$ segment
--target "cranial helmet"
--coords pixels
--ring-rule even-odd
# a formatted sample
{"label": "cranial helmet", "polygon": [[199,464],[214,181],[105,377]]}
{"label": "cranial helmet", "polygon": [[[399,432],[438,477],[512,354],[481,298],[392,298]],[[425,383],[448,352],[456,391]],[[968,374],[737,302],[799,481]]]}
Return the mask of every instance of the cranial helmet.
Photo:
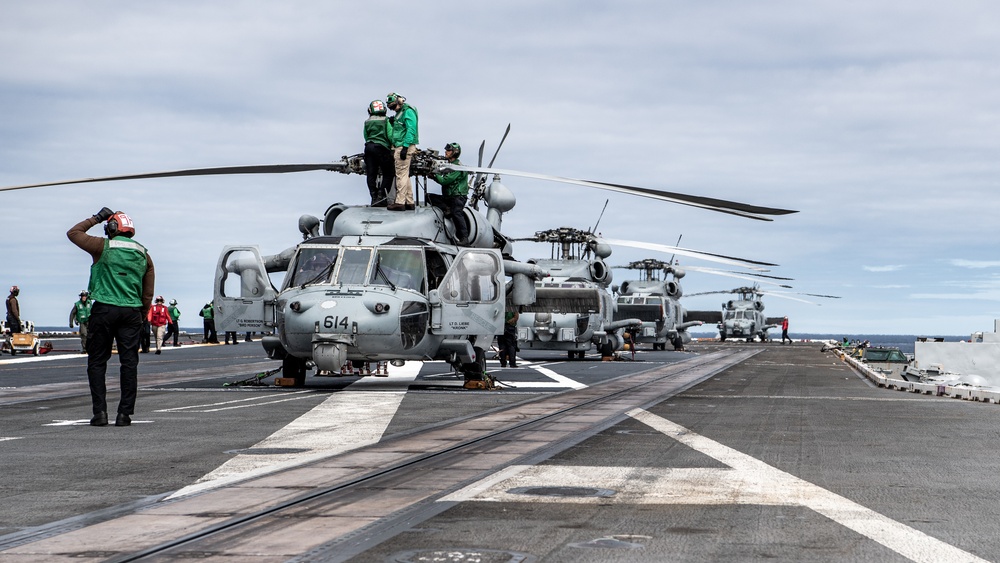
{"label": "cranial helmet", "polygon": [[176,299],[172,299],[169,303],[171,306],[175,306],[177,305],[177,301]]}
{"label": "cranial helmet", "polygon": [[456,157],[460,156],[461,152],[461,147],[457,142],[448,143],[445,147],[445,151],[453,151]]}
{"label": "cranial helmet", "polygon": [[159,303],[163,303],[164,301],[164,297],[162,296],[157,296],[155,300],[155,302]]}
{"label": "cranial helmet", "polygon": [[386,107],[384,103],[380,100],[375,100],[370,103],[368,110],[369,115],[386,115]]}
{"label": "cranial helmet", "polygon": [[10,293],[16,296],[19,294],[19,287],[15,285],[10,288]]}
{"label": "cranial helmet", "polygon": [[391,106],[397,102],[404,103],[406,99],[405,97],[393,92],[388,94],[386,100],[387,104]]}
{"label": "cranial helmet", "polygon": [[134,223],[130,217],[123,212],[117,211],[108,219],[105,228],[105,233],[109,238],[113,238],[119,236],[133,237],[135,233]]}
{"label": "cranial helmet", "polygon": [[89,291],[87,290],[82,290],[79,295],[81,297],[89,297]]}

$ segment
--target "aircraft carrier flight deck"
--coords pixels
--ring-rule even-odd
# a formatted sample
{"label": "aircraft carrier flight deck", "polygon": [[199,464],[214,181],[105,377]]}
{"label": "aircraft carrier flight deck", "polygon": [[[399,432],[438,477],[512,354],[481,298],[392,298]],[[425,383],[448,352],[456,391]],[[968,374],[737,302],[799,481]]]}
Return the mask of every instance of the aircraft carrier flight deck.
{"label": "aircraft carrier flight deck", "polygon": [[[748,561],[988,561],[1000,559],[997,437],[1000,433],[1000,405],[895,391],[875,386],[818,343],[693,342],[683,352],[642,350],[608,362],[595,353],[574,362],[555,352],[522,352],[516,368],[501,368],[492,355],[486,367],[505,387],[498,391],[462,390],[463,377],[441,361],[390,366],[387,376],[308,377],[304,388],[273,386],[277,362],[266,360],[258,343],[172,347],[140,357],[138,402],[131,427],[92,427],[84,355],[57,350],[37,357],[0,357],[0,561],[129,561],[194,559],[213,561]],[[117,360],[108,367],[109,408],[117,402]]]}

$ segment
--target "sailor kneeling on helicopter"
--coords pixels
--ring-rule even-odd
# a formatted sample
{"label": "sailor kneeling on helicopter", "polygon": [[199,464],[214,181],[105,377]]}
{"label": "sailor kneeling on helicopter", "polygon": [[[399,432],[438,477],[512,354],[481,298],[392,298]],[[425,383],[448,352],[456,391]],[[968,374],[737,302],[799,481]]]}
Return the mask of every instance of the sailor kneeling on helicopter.
{"label": "sailor kneeling on helicopter", "polygon": [[[459,242],[465,241],[469,235],[469,224],[464,212],[464,208],[467,202],[468,190],[468,173],[463,171],[453,171],[429,177],[442,186],[442,195],[441,199],[435,198],[434,205],[441,208],[446,216],[450,216],[454,224],[457,238]],[[445,146],[445,156],[450,164],[462,165],[458,159],[461,153],[461,146],[453,141]]]}

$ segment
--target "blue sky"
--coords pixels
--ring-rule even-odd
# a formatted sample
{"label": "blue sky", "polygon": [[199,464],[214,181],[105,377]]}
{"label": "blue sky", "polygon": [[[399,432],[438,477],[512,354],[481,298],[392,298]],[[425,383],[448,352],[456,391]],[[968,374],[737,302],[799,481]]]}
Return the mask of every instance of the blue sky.
{"label": "blue sky", "polygon": [[[608,199],[599,230],[609,238],[673,244],[683,234],[682,247],[779,263],[774,273],[794,278],[794,291],[843,296],[817,305],[765,297],[768,315],[789,315],[792,332],[958,334],[990,329],[1000,314],[999,197],[1000,171],[1000,5],[988,2],[613,2],[412,3],[43,1],[0,6],[0,185],[210,166],[329,161],[362,151],[361,128],[368,102],[396,90],[420,111],[421,147],[440,149],[451,140],[463,144],[467,164],[484,138],[490,155],[509,122],[512,130],[495,164],[502,168],[634,185],[800,210],[769,223],[580,187],[511,177],[503,180],[519,198],[503,229],[514,237],[560,226],[591,227]],[[214,265],[224,244],[251,243],[272,254],[298,242],[298,215],[321,215],[331,202],[365,203],[364,178],[324,172],[288,175],[150,180],[1,192],[0,285],[20,285],[23,316],[41,325],[61,325],[88,276],[89,258],[65,239],[67,228],[106,205],[130,213],[157,266],[157,293],[178,300],[189,326],[210,295]],[[687,293],[732,289],[739,281],[691,272],[682,282]],[[615,248],[612,265],[658,255],[637,249]],[[548,246],[525,243],[515,247],[519,259],[548,255]],[[685,299],[688,309],[714,309],[722,295]],[[616,269],[617,283],[629,275]]]}

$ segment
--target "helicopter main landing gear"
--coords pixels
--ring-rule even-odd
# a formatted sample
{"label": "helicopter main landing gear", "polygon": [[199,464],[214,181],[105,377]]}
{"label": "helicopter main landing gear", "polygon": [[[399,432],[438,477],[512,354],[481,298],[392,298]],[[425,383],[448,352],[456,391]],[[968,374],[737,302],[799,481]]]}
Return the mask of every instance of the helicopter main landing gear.
{"label": "helicopter main landing gear", "polygon": [[486,373],[486,357],[485,350],[479,347],[475,347],[476,361],[469,363],[463,363],[461,369],[465,380],[463,386],[466,389],[473,389],[494,390],[498,388],[493,377]]}
{"label": "helicopter main landing gear", "polygon": [[282,368],[282,375],[286,378],[293,379],[293,387],[302,387],[305,385],[306,371],[306,361],[302,359],[289,355],[283,359]]}

